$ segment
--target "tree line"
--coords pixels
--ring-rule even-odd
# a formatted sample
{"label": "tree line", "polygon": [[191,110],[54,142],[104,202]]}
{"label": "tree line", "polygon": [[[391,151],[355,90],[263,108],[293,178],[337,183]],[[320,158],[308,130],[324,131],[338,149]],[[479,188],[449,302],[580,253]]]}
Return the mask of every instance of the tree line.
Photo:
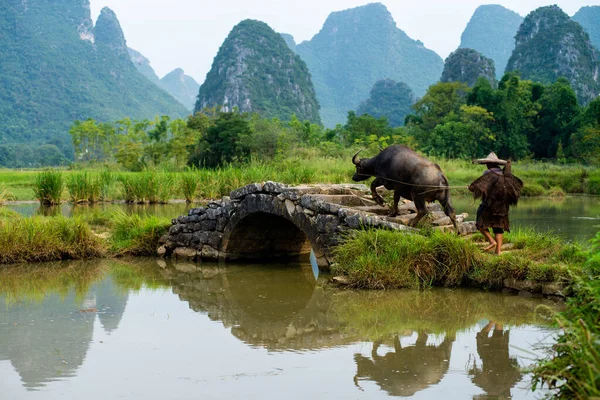
{"label": "tree line", "polygon": [[480,157],[494,151],[501,157],[516,159],[526,158],[595,164],[600,163],[600,97],[584,108],[578,104],[576,96],[568,81],[561,79],[549,85],[523,80],[515,73],[507,73],[495,88],[487,79],[480,79],[472,89],[460,82],[433,84],[424,96],[415,103],[403,126],[393,128],[385,117],[378,118],[350,111],[345,124],[329,129],[292,116],[290,121],[262,118],[258,114],[222,111],[217,108],[206,109],[184,119],[170,119],[164,116],[151,121],[134,121],[126,119],[110,123],[100,123],[93,120],[76,121],[70,130],[76,161],[84,163],[116,163],[125,169],[134,171],[159,166],[180,169],[190,166],[211,168],[230,163],[243,163],[253,158],[265,160],[288,157],[296,148],[316,147],[324,156],[344,155],[349,148],[369,147],[374,150],[393,144],[406,144],[428,155],[450,158],[469,159]]}

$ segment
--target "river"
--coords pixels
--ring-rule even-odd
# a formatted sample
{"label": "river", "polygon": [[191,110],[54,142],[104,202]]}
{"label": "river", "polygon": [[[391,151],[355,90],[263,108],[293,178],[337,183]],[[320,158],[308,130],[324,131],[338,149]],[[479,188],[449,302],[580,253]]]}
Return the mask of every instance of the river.
{"label": "river", "polygon": [[[378,292],[337,290],[326,285],[327,278],[308,262],[259,265],[167,263],[160,260],[138,258],[33,264],[0,269],[0,371],[2,399],[145,399],[316,398],[364,399],[398,397],[421,399],[509,398],[530,399],[542,397],[543,393],[531,393],[529,375],[523,370],[545,354],[543,348],[552,345],[556,330],[549,325],[549,314],[562,306],[549,300],[480,291],[444,289]],[[511,213],[512,226],[551,230],[570,240],[587,240],[600,228],[600,206],[598,198],[572,197],[560,200],[524,199]],[[185,203],[166,206],[126,208],[132,212],[149,212],[171,217],[186,212]],[[474,214],[477,204],[467,199],[455,199],[456,211]],[[39,213],[36,205],[22,204],[10,207],[24,214]],[[52,212],[69,216],[89,209],[64,207]]]}
{"label": "river", "polygon": [[394,397],[462,399],[486,395],[534,398],[529,388],[529,376],[519,369],[531,365],[533,359],[543,355],[539,346],[551,344],[555,331],[548,326],[548,313],[560,306],[549,300],[467,290],[434,289],[422,292],[412,291],[362,292],[333,290],[309,263],[259,265],[169,264],[151,259],[128,259],[50,263],[5,269],[0,272],[0,373],[3,399],[98,399],[287,398],[294,399],[319,398],[364,399]]}

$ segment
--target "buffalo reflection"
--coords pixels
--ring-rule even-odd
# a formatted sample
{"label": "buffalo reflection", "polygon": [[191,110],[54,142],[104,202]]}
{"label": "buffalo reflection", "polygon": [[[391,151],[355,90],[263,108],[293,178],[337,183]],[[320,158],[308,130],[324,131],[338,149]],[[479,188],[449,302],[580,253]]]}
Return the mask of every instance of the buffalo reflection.
{"label": "buffalo reflection", "polygon": [[359,380],[366,379],[376,382],[379,386],[389,394],[395,396],[411,396],[424,389],[441,381],[449,368],[452,345],[455,339],[453,335],[447,335],[439,345],[433,345],[427,344],[429,335],[420,329],[415,345],[402,347],[399,336],[395,335],[393,339],[394,351],[381,356],[377,353],[381,342],[374,342],[370,359],[360,354],[355,354],[354,358],[357,366],[357,372],[354,378],[355,384],[359,387]]}

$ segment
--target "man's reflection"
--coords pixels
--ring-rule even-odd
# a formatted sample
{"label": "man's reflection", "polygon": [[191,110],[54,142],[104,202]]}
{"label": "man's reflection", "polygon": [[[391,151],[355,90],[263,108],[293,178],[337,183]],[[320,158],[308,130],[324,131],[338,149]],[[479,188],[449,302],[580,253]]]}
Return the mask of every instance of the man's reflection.
{"label": "man's reflection", "polygon": [[357,373],[354,378],[355,384],[361,379],[366,379],[374,381],[384,390],[392,396],[411,396],[415,393],[439,382],[448,370],[452,346],[455,339],[453,335],[446,335],[442,343],[437,346],[433,345],[427,345],[428,335],[420,329],[415,346],[402,347],[399,336],[394,336],[394,351],[381,356],[376,354],[381,342],[374,342],[370,359],[359,354],[355,354],[355,360],[357,367]]}
{"label": "man's reflection", "polygon": [[509,331],[503,329],[503,325],[492,321],[487,324],[476,336],[477,350],[482,362],[480,368],[475,364],[471,371],[473,384],[474,383],[485,391],[487,396],[494,396],[494,398],[510,398],[511,395],[510,390],[520,380],[522,375],[519,369],[516,358],[510,358],[509,353]]}

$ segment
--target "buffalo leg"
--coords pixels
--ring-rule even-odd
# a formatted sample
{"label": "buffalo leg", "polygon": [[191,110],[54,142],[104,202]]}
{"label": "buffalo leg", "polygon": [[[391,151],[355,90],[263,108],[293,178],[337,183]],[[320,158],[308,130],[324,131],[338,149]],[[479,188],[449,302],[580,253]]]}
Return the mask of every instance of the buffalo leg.
{"label": "buffalo leg", "polygon": [[385,204],[384,200],[376,191],[377,187],[382,186],[382,184],[379,178],[377,178],[371,183],[371,187],[372,196],[374,200],[378,204],[384,208]]}
{"label": "buffalo leg", "polygon": [[444,201],[441,201],[444,211],[445,214],[450,218],[455,230],[456,234],[460,234],[456,219],[456,213],[451,203],[449,194],[448,189],[445,192],[445,196],[443,200]]}
{"label": "buffalo leg", "polygon": [[394,190],[394,195],[393,204],[389,214],[389,216],[394,217],[398,214],[398,204],[401,197],[401,195],[399,191],[397,189],[395,192]]}
{"label": "buffalo leg", "polygon": [[413,227],[417,225],[420,220],[428,213],[426,206],[426,203],[424,197],[417,195],[413,195],[413,200],[415,204],[415,206],[417,210],[417,215],[409,222],[409,226]]}

